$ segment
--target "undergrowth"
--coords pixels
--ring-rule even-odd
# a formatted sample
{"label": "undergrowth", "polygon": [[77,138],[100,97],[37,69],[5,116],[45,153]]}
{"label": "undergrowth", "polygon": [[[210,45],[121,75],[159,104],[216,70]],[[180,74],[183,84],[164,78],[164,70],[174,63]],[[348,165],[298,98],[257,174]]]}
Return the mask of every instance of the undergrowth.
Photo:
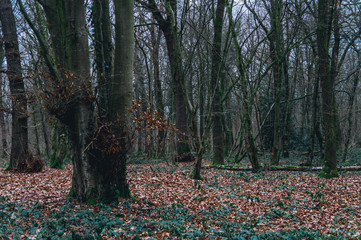
{"label": "undergrowth", "polygon": [[[235,209],[227,206],[219,209],[207,209],[200,212],[202,226],[193,224],[194,219],[200,218],[179,204],[153,209],[150,213],[149,209],[132,209],[130,203],[126,202],[121,203],[131,211],[136,211],[131,214],[109,206],[102,205],[91,208],[84,206],[79,206],[67,201],[59,210],[52,210],[45,214],[47,208],[40,204],[35,204],[29,209],[20,204],[6,203],[0,203],[0,239],[21,239],[26,236],[38,239],[101,239],[105,237],[117,238],[130,237],[134,239],[140,239],[146,236],[158,240],[162,235],[169,238],[190,239],[203,238],[212,239],[225,237],[229,239],[347,239],[343,236],[324,236],[319,233],[302,228],[290,230],[259,232],[255,231],[259,223],[282,213],[274,212],[252,221],[245,220],[241,223],[228,221],[223,218]],[[156,219],[143,217],[153,215],[157,215]]]}

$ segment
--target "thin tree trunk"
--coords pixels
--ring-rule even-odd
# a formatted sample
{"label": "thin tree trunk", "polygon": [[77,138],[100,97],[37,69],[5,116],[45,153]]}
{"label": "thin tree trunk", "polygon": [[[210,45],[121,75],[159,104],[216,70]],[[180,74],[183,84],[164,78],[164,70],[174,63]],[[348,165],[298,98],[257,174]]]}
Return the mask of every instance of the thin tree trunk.
{"label": "thin tree trunk", "polygon": [[[160,77],[160,72],[159,67],[160,63],[159,58],[159,51],[161,35],[161,31],[159,27],[152,26],[151,30],[152,44],[153,49],[152,50],[153,69],[154,85],[155,96],[156,108],[161,118],[164,118],[164,105],[163,100],[162,85]],[[163,129],[159,129],[158,136],[159,134],[158,143],[158,155],[162,155],[164,154],[165,146],[164,139],[165,141],[165,132]]]}
{"label": "thin tree trunk", "polygon": [[[1,135],[2,153],[2,157],[7,157],[8,155],[7,151],[8,145],[7,147],[6,133],[5,116],[4,111],[0,111],[0,121]],[[4,78],[0,77],[0,108],[3,108],[3,79]],[[3,45],[3,42],[4,41],[0,40],[0,69],[3,65],[4,55]],[[0,39],[2,39],[2,37],[0,34]]]}
{"label": "thin tree trunk", "polygon": [[358,66],[359,70],[356,72],[353,83],[352,89],[350,94],[348,110],[349,110],[349,112],[347,120],[348,123],[348,127],[345,139],[346,139],[343,155],[342,162],[345,162],[347,157],[349,145],[350,143],[352,129],[353,109],[354,104],[355,100],[356,93],[357,87],[359,83],[359,76],[361,72],[360,70],[361,64],[361,56],[359,52],[358,54]]}
{"label": "thin tree trunk", "polygon": [[33,106],[33,109],[32,118],[34,131],[36,143],[35,144],[35,148],[37,152],[37,155],[40,159],[41,157],[40,141],[38,127],[37,122],[36,111],[33,110],[37,107]]}
{"label": "thin tree trunk", "polygon": [[[146,100],[147,99],[145,87],[144,66],[143,62],[140,56],[140,50],[138,46],[137,45],[135,49],[135,53],[134,76],[134,83],[135,99],[137,100],[141,100],[142,102],[141,106],[139,110],[143,113],[147,111],[147,107]],[[138,135],[137,136],[137,150],[138,152],[142,152],[146,150],[144,146],[146,141],[145,138],[146,138],[145,129],[146,129],[145,124],[147,124],[143,122],[143,126],[137,130]],[[141,117],[139,113],[139,111],[138,110],[135,117],[139,118]]]}
{"label": "thin tree trunk", "polygon": [[25,161],[28,153],[28,145],[27,112],[27,101],[25,92],[24,83],[22,78],[21,67],[20,54],[14,15],[12,11],[11,0],[0,0],[0,20],[3,34],[5,49],[5,55],[7,62],[7,74],[9,81],[12,104],[12,140],[10,160],[9,169],[17,168],[21,161]]}
{"label": "thin tree trunk", "polygon": [[190,150],[187,135],[187,115],[185,99],[186,90],[185,87],[185,80],[183,68],[181,46],[180,38],[178,33],[177,24],[177,0],[166,0],[165,3],[167,18],[164,19],[154,0],[148,0],[149,4],[147,5],[150,9],[165,37],[167,48],[173,83],[173,92],[175,100],[176,123],[177,133],[177,151],[178,155],[182,155],[191,151]]}
{"label": "thin tree trunk", "polygon": [[42,109],[44,108],[39,108],[39,112],[40,116],[42,130],[45,146],[45,153],[47,158],[49,159],[51,154],[50,150],[49,137],[48,129],[47,124],[45,118],[46,118],[45,116],[47,113]]}
{"label": "thin tree trunk", "polygon": [[257,147],[253,136],[252,117],[252,112],[253,96],[248,91],[247,81],[243,58],[240,46],[238,42],[234,24],[232,16],[232,8],[227,0],[227,7],[228,17],[230,24],[230,29],[231,27],[233,41],[236,48],[237,58],[237,68],[238,68],[241,87],[243,98],[242,104],[244,111],[242,119],[244,131],[246,148],[252,167],[252,171],[255,172],[259,171],[260,167],[258,160],[257,153]]}
{"label": "thin tree trunk", "polygon": [[288,57],[284,57],[283,64],[284,85],[283,94],[284,100],[285,102],[283,110],[283,125],[282,144],[283,157],[285,158],[289,158],[290,152],[289,150],[290,146],[290,138],[291,118],[292,106],[290,102],[290,81],[288,71],[289,66],[288,66],[287,62],[289,61]]}
{"label": "thin tree trunk", "polygon": [[221,100],[223,92],[221,81],[223,81],[224,74],[223,73],[223,63],[221,54],[222,46],[222,37],[223,21],[225,6],[225,0],[218,0],[217,2],[216,13],[214,19],[214,35],[212,49],[212,58],[211,81],[211,89],[210,93],[211,93],[212,110],[213,126],[212,130],[213,148],[213,154],[212,165],[224,165],[224,142],[223,123],[222,119],[223,115],[223,109]]}

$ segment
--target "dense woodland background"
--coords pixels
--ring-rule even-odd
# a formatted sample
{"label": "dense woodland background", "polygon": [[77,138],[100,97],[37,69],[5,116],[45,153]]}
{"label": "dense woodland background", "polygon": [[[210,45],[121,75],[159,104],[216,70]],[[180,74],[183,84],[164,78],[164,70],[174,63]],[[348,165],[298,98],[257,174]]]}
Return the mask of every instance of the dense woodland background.
{"label": "dense woodland background", "polygon": [[0,239],[329,239],[361,239],[361,224],[360,171],[361,141],[360,135],[361,0],[86,0],[0,0]]}
{"label": "dense woodland background", "polygon": [[1,68],[0,121],[3,163],[10,169],[27,171],[40,169],[41,161],[55,168],[71,162],[74,166],[72,193],[81,202],[93,197],[112,201],[120,196],[130,196],[126,175],[126,162],[129,157],[164,158],[173,161],[194,160],[190,153],[196,158],[192,178],[201,179],[202,158],[212,159],[213,166],[241,162],[255,171],[292,162],[287,160],[291,157],[294,165],[323,166],[320,176],[331,177],[338,176],[336,166],[351,160],[357,164],[358,157],[350,154],[360,149],[360,90],[361,52],[360,45],[361,3],[357,0],[321,0],[317,1],[279,0],[231,1],[227,0],[141,1],[122,0],[118,1],[0,0],[0,61]]}

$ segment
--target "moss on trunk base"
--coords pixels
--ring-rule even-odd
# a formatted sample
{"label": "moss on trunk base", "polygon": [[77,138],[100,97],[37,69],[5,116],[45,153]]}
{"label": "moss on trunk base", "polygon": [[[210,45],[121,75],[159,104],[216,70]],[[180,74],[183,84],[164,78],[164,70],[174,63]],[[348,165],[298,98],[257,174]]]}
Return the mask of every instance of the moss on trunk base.
{"label": "moss on trunk base", "polygon": [[318,175],[318,177],[322,178],[326,178],[327,179],[339,177],[339,173],[338,173],[337,169],[329,170],[331,169],[326,168],[322,170]]}
{"label": "moss on trunk base", "polygon": [[190,173],[190,178],[196,180],[204,180],[204,179],[199,173],[197,174],[196,175],[195,171],[192,171],[191,175]]}

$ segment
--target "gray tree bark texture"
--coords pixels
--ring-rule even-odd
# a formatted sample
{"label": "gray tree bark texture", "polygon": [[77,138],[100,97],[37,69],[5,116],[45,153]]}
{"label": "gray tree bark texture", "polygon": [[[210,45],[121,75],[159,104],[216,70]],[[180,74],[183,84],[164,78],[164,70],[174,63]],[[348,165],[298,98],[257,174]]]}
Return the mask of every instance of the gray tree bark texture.
{"label": "gray tree bark texture", "polygon": [[[68,86],[72,94],[70,101],[60,100],[64,106],[65,111],[61,116],[57,116],[62,123],[68,127],[73,148],[73,180],[70,195],[77,200],[83,202],[95,202],[99,201],[109,203],[118,201],[120,197],[129,197],[130,193],[126,178],[126,154],[129,147],[128,129],[129,125],[128,107],[130,106],[132,94],[132,80],[134,45],[134,33],[133,8],[134,2],[130,0],[114,0],[116,20],[116,37],[115,62],[114,77],[109,84],[109,89],[105,90],[110,92],[110,97],[106,94],[99,94],[99,100],[102,104],[102,109],[98,112],[101,116],[97,119],[91,90],[88,36],[86,25],[84,0],[71,1],[47,0],[44,4],[52,40],[52,44],[57,62],[66,71],[60,84]],[[97,27],[95,31],[104,38],[107,33],[106,29]],[[102,58],[98,64],[108,63],[104,56],[97,56]],[[111,142],[105,146],[101,145],[106,139]],[[106,66],[100,65],[100,71],[106,71]],[[106,79],[100,78],[98,83],[102,85]],[[100,55],[105,53],[101,50]],[[107,129],[104,133],[103,129]]]}
{"label": "gray tree bark texture", "polygon": [[11,95],[12,105],[12,141],[10,159],[9,169],[17,168],[21,160],[25,161],[28,154],[28,145],[27,112],[27,102],[21,70],[21,61],[14,15],[12,9],[12,5],[10,0],[0,0],[0,20],[3,34],[3,38],[5,49],[5,55],[7,62],[7,74],[9,82]]}

